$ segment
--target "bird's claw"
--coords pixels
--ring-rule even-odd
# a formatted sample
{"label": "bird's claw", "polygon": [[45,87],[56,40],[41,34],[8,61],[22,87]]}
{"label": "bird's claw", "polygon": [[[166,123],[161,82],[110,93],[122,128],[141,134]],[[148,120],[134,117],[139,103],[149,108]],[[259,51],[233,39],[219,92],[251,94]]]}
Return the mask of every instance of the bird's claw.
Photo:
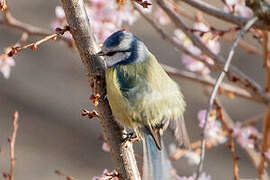
{"label": "bird's claw", "polygon": [[107,98],[107,94],[105,94],[99,98],[98,99],[99,102],[105,101]]}
{"label": "bird's claw", "polygon": [[123,143],[127,142],[128,141],[134,143],[132,142],[139,141],[139,139],[137,135],[133,132],[129,132],[131,133],[126,133],[122,134],[126,137],[123,138]]}

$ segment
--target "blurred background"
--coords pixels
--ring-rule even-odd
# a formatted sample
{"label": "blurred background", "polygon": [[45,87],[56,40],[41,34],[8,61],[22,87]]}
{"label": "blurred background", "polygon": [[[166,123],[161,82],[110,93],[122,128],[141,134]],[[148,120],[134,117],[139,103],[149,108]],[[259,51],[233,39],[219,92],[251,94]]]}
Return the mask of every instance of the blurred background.
{"label": "blurred background", "polygon": [[[82,108],[93,109],[88,99],[91,94],[81,61],[76,50],[68,48],[65,43],[49,41],[41,45],[37,51],[26,50],[16,56],[16,66],[12,68],[10,79],[5,79],[0,75],[0,146],[2,150],[0,154],[0,173],[9,171],[9,145],[7,141],[12,129],[12,116],[15,110],[19,110],[19,128],[16,141],[15,150],[16,156],[15,179],[26,180],[26,179],[53,180],[64,179],[54,174],[54,171],[58,169],[81,180],[91,179],[94,175],[100,175],[104,169],[113,170],[113,166],[110,154],[101,150],[102,142],[100,138],[102,130],[97,119],[89,120],[80,116]],[[60,5],[60,1],[28,0],[8,1],[9,7],[15,17],[25,22],[48,29],[50,28],[50,24],[55,18],[55,5]],[[181,63],[180,54],[168,43],[162,39],[142,18],[129,29],[143,40],[161,62],[179,68],[184,68]],[[178,81],[181,86],[187,102],[187,109],[185,113],[185,118],[192,141],[199,140],[201,131],[198,127],[197,112],[202,109],[206,108],[207,98],[204,93],[204,88],[200,85],[180,79]],[[226,180],[233,179],[231,153],[224,144],[207,151],[206,158],[205,171],[211,175],[214,180]],[[238,47],[233,61],[240,69],[263,85],[264,75],[261,58],[250,54]],[[234,121],[241,121],[253,116],[265,112],[263,107],[238,98],[230,100],[222,98],[224,104]],[[4,26],[0,26],[0,48],[2,52],[6,47],[15,43],[20,38],[21,32]],[[256,170],[246,154],[237,146],[237,154],[240,158],[239,162],[241,178],[256,177]],[[179,175],[192,175],[196,167],[187,165],[186,159],[182,158],[174,163]],[[222,41],[222,55],[226,57],[230,43]],[[210,22],[221,28],[227,26],[222,21],[218,23],[216,19],[209,18]],[[137,142],[136,148],[141,149]],[[216,6],[221,6],[220,1]],[[39,37],[30,40],[35,40]]]}

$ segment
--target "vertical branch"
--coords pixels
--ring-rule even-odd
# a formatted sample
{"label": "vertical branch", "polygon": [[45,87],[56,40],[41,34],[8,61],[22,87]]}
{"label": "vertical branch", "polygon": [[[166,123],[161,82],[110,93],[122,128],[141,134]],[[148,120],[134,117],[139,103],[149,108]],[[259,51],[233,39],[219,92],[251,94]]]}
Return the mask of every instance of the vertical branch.
{"label": "vertical branch", "polygon": [[[264,153],[268,151],[270,138],[270,107],[268,106],[267,105],[265,117],[263,125],[263,137],[261,146],[261,150],[262,152],[260,164],[258,168],[259,179],[261,180],[263,176],[264,173],[265,163],[268,163],[264,160],[266,160]],[[266,92],[270,93],[270,59],[268,55],[268,32],[264,31],[263,36],[264,34],[263,47],[264,66],[265,68],[265,86]]]}
{"label": "vertical branch", "polygon": [[233,163],[233,168],[234,180],[240,180],[239,173],[239,168],[237,162],[238,158],[235,151],[235,147],[233,135],[233,131],[226,120],[225,119],[223,111],[221,106],[216,102],[217,110],[219,114],[220,118],[220,119],[224,125],[225,129],[228,133],[229,139],[229,145],[228,145],[232,155]]}
{"label": "vertical branch", "polygon": [[[99,49],[95,41],[94,35],[89,22],[84,6],[83,0],[61,0],[63,5],[66,16],[67,21],[70,27],[70,31],[75,41],[77,47],[80,54],[81,59],[87,73],[88,78],[91,89],[94,94],[103,96],[106,94],[104,72],[104,67],[102,63],[102,59],[95,55]],[[107,99],[105,99],[97,105],[97,110],[101,117],[100,122],[104,130],[107,141],[111,148],[111,152],[120,177],[118,178],[127,180],[129,179],[136,180],[141,180],[139,173],[136,162],[131,142],[126,142],[123,146],[122,135],[122,131],[121,127],[117,124],[113,116]]]}
{"label": "vertical branch", "polygon": [[[259,166],[260,156],[260,152],[259,154],[256,150],[246,147],[244,148],[243,148],[246,152],[256,168],[260,167]],[[231,126],[229,127],[235,127],[235,123],[234,122],[231,118],[229,114],[227,113],[225,108],[224,108],[222,104],[218,98],[215,99],[217,100],[215,100],[220,107],[222,108],[224,117],[226,117],[222,120],[225,121],[226,121],[227,124]],[[262,180],[269,180],[269,176],[268,176],[267,172],[265,172],[262,178]]]}
{"label": "vertical branch", "polygon": [[263,32],[264,37],[263,46],[263,51],[264,65],[266,74],[265,75],[265,88],[266,92],[270,93],[270,63],[269,52],[268,48],[269,49],[268,45],[269,41],[268,32],[266,31]]}
{"label": "vertical branch", "polygon": [[8,140],[10,144],[10,172],[9,177],[10,175],[10,180],[14,180],[14,175],[15,159],[15,144],[16,138],[18,127],[18,115],[19,117],[18,111],[15,111],[14,115],[13,116],[13,129],[11,137],[10,136]]}
{"label": "vertical branch", "polygon": [[6,180],[14,180],[14,176],[15,160],[16,160],[15,157],[15,143],[18,127],[18,118],[19,116],[18,111],[15,111],[15,112],[13,116],[13,129],[11,135],[8,139],[8,141],[10,145],[10,172],[8,173],[3,173],[3,175]]}
{"label": "vertical branch", "polygon": [[242,29],[238,34],[232,46],[231,47],[228,57],[224,66],[223,70],[220,74],[212,91],[208,102],[206,114],[205,118],[205,122],[203,127],[203,131],[201,143],[202,144],[201,149],[200,160],[197,171],[196,176],[196,180],[198,180],[199,177],[202,171],[203,167],[205,153],[205,149],[206,143],[204,134],[205,134],[206,125],[208,120],[209,116],[211,110],[216,96],[219,88],[224,78],[226,73],[229,69],[233,55],[234,55],[234,51],[239,41],[244,33],[256,22],[258,18],[256,17],[253,18],[248,21],[248,22]]}

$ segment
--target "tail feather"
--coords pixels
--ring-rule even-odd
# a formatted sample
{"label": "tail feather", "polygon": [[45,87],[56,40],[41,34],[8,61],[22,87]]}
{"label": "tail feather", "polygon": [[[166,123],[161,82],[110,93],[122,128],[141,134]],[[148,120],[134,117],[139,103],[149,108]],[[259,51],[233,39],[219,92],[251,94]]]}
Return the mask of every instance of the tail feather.
{"label": "tail feather", "polygon": [[171,122],[169,128],[170,126],[170,128],[173,132],[175,138],[179,146],[185,148],[190,148],[190,142],[189,138],[185,124],[185,122],[183,117],[182,115],[179,119],[173,120]]}
{"label": "tail feather", "polygon": [[158,148],[153,137],[150,132],[149,129],[145,129],[144,132],[143,148],[144,154],[144,161],[143,165],[144,169],[143,174],[143,180],[171,180],[171,164],[166,152],[163,142],[162,137],[161,139],[161,143],[163,148],[160,151]]}

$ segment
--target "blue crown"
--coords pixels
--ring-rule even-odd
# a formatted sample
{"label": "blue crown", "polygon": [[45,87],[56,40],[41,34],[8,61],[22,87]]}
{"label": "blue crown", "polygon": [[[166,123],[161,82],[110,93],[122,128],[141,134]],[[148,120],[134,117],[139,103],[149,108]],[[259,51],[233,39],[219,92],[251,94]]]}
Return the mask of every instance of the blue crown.
{"label": "blue crown", "polygon": [[118,46],[121,42],[125,36],[124,31],[120,30],[121,31],[118,31],[109,36],[105,41],[104,44],[105,47],[110,48]]}
{"label": "blue crown", "polygon": [[[139,56],[138,51],[138,45],[140,44],[144,44],[136,36],[129,32],[127,31],[121,30],[114,33],[107,38],[103,44],[105,48],[112,49],[118,46],[120,46],[121,42],[126,38],[131,39],[130,44],[127,45],[129,46],[124,48],[126,49],[120,49],[123,50],[128,51],[131,53],[129,57],[121,61],[114,65],[114,66],[119,65],[125,65],[133,63],[137,61]],[[140,52],[141,54],[143,53],[147,53],[145,50],[144,52]]]}

